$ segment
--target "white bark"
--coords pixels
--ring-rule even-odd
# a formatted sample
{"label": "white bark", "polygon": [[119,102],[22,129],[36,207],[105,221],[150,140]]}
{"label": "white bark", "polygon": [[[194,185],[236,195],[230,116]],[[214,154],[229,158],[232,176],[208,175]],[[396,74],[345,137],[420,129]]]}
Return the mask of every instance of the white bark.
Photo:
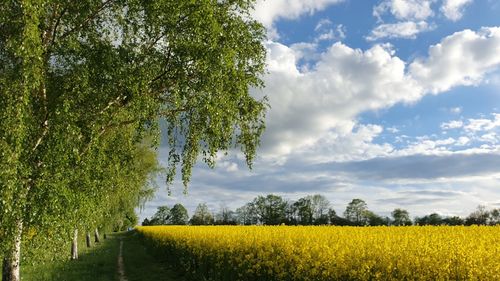
{"label": "white bark", "polygon": [[71,260],[77,260],[78,258],[78,229],[75,229],[73,238],[71,248]]}
{"label": "white bark", "polygon": [[11,249],[4,259],[3,263],[2,274],[2,281],[20,281],[20,256],[21,244],[22,236],[23,224],[22,220],[18,220],[16,224],[16,231],[13,244]]}
{"label": "white bark", "polygon": [[86,244],[88,248],[91,247],[91,241],[90,232],[87,232],[86,235]]}
{"label": "white bark", "polygon": [[99,231],[98,233],[98,228],[95,228],[94,234],[95,238],[95,242],[98,243],[100,242]]}

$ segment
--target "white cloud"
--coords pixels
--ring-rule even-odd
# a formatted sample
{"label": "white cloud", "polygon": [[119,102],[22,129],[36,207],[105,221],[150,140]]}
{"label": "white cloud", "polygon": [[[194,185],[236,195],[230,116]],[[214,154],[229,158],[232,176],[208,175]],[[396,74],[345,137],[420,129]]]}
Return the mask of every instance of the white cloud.
{"label": "white cloud", "polygon": [[440,127],[442,128],[440,129],[446,130],[460,128],[463,126],[463,121],[457,120],[453,120],[453,121],[442,123]]}
{"label": "white cloud", "polygon": [[472,0],[444,0],[443,4],[440,10],[441,10],[445,17],[453,21],[456,21],[462,18],[464,12],[465,6],[470,4],[474,1]]}
{"label": "white cloud", "polygon": [[305,14],[313,14],[313,13],[324,9],[330,5],[339,3],[345,0],[258,0],[255,5],[255,8],[253,12],[253,17],[257,20],[261,22],[267,27],[272,27],[274,22],[279,19],[296,19]]}
{"label": "white cloud", "polygon": [[382,24],[373,29],[370,35],[366,37],[367,40],[372,41],[384,38],[397,38],[416,39],[417,34],[434,29],[435,28],[424,21],[417,22],[409,21],[405,22],[401,22],[390,24]]}
{"label": "white cloud", "polygon": [[459,137],[455,145],[460,146],[465,146],[469,144],[471,140],[468,137],[462,136],[460,137]]}
{"label": "white cloud", "polygon": [[383,14],[389,12],[399,20],[424,20],[429,17],[433,15],[431,5],[435,0],[385,0],[378,5],[374,7],[373,11],[373,15],[380,20]]}
{"label": "white cloud", "polygon": [[321,139],[327,138],[332,130],[337,134],[350,134],[355,127],[353,121],[359,113],[369,110],[375,110],[388,107],[399,102],[412,102],[418,100],[423,93],[420,87],[411,79],[405,75],[405,63],[395,56],[389,46],[377,45],[365,51],[358,49],[353,49],[341,43],[335,43],[326,51],[319,55],[318,61],[311,70],[302,73],[297,67],[297,54],[290,48],[278,43],[268,43],[268,66],[269,74],[265,79],[266,87],[262,95],[267,93],[271,106],[267,120],[267,129],[263,139],[263,153],[274,155],[288,155],[302,147],[311,146]]}
{"label": "white cloud", "polygon": [[496,128],[500,127],[500,114],[496,113],[493,114],[493,119],[487,119],[483,118],[479,119],[470,119],[469,118],[468,123],[464,128],[465,130],[472,133],[479,132],[490,131]]}
{"label": "white cloud", "polygon": [[364,125],[355,125],[352,122],[352,127],[341,130],[334,129],[329,132],[320,139],[313,145],[302,149],[296,152],[303,161],[311,163],[322,163],[334,161],[338,162],[355,161],[374,158],[374,157],[389,156],[394,149],[392,145],[385,143],[375,145],[374,140],[384,131],[381,126],[372,124]]}
{"label": "white cloud", "polygon": [[334,28],[330,28],[326,30],[324,30],[315,38],[315,42],[327,41],[336,40],[341,40],[345,38],[346,36],[346,32],[345,28],[346,27],[341,24],[334,26]]}
{"label": "white cloud", "polygon": [[429,48],[429,56],[424,59],[416,59],[410,66],[410,75],[431,93],[438,93],[446,91],[456,86],[465,85],[475,85],[481,82],[485,74],[493,71],[500,66],[500,27],[483,28],[478,32],[467,30],[457,32],[445,38],[438,44],[434,45]]}
{"label": "white cloud", "polygon": [[[500,64],[500,28],[486,28],[478,32],[467,30],[456,33],[443,39],[439,44],[430,47],[428,57],[407,64],[396,56],[391,46],[378,44],[367,50],[354,49],[338,41],[322,53],[318,53],[316,43],[301,43],[289,47],[279,43],[267,42],[268,54],[267,62],[269,74],[265,76],[266,89],[254,91],[254,95],[267,95],[271,106],[267,116],[267,129],[263,137],[261,154],[265,157],[275,157],[280,164],[299,153],[307,153],[309,159],[357,159],[390,153],[393,147],[382,144],[373,144],[366,134],[360,134],[356,118],[363,112],[388,108],[397,103],[413,103],[429,93],[437,94],[459,85],[467,85],[472,76],[478,84],[484,75]],[[452,145],[445,147],[431,142],[414,144],[414,151],[424,151],[434,147],[444,151]],[[442,123],[442,129],[447,130],[473,124],[456,122]],[[343,149],[334,145],[342,143],[346,146],[345,153],[337,153]],[[306,61],[313,57],[306,66],[298,61]],[[320,150],[329,145],[329,149]]]}
{"label": "white cloud", "polygon": [[334,24],[332,22],[332,21],[326,18],[319,20],[314,30],[315,31],[319,31],[325,28],[327,28]]}
{"label": "white cloud", "polygon": [[454,107],[449,109],[451,113],[458,114],[460,114],[462,111],[463,110],[462,107]]}
{"label": "white cloud", "polygon": [[390,127],[385,129],[387,130],[387,131],[394,134],[400,132],[400,130],[395,127]]}
{"label": "white cloud", "polygon": [[486,134],[485,134],[479,137],[479,139],[483,142],[489,143],[491,144],[495,144],[499,143],[500,138],[499,134],[498,136],[495,132],[491,132]]}
{"label": "white cloud", "polygon": [[448,138],[446,139],[439,139],[435,140],[427,139],[423,139],[412,142],[407,146],[394,152],[391,156],[400,156],[423,155],[439,155],[450,154],[450,146],[456,143],[456,140],[452,138]]}
{"label": "white cloud", "polygon": [[333,22],[328,19],[321,19],[317,24],[314,30],[317,34],[317,35],[314,40],[314,42],[318,43],[322,41],[341,40],[345,38],[346,36],[346,30],[345,26],[341,24],[335,25],[334,26]]}

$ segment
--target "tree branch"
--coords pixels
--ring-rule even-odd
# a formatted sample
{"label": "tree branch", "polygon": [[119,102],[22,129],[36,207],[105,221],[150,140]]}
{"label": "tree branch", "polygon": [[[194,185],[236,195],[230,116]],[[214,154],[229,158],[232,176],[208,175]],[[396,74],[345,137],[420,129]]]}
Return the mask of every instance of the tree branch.
{"label": "tree branch", "polygon": [[169,46],[167,56],[165,62],[164,71],[158,75],[147,84],[151,84],[159,80],[160,79],[168,73],[169,67],[168,67],[170,62],[171,56],[172,54],[171,49]]}
{"label": "tree branch", "polygon": [[95,142],[96,141],[109,130],[115,128],[124,126],[132,124],[140,120],[136,119],[130,119],[132,120],[121,121],[123,122],[114,123],[110,120],[106,125],[101,127],[101,129],[97,135],[92,138],[91,139],[79,155],[81,157],[88,152],[91,147]]}
{"label": "tree branch", "polygon": [[94,11],[80,24],[71,29],[63,34],[62,34],[60,38],[63,39],[75,31],[82,28],[87,25],[90,21],[97,17],[100,12],[106,8],[107,5],[111,3],[115,1],[116,0],[108,0],[104,2],[103,2],[101,6],[100,6]]}
{"label": "tree branch", "polygon": [[53,29],[52,32],[50,47],[54,45],[57,33],[57,29],[60,23],[60,21],[63,15],[66,13],[67,9],[65,8],[64,8],[59,15],[57,19]]}
{"label": "tree branch", "polygon": [[49,124],[47,99],[46,88],[44,83],[42,83],[41,89],[41,93],[40,98],[41,100],[44,113],[44,120],[41,125],[42,125],[42,132],[40,136],[37,140],[33,148],[32,147],[32,152],[36,151],[36,150],[40,145],[47,134],[48,132]]}
{"label": "tree branch", "polygon": [[106,111],[112,106],[119,103],[121,101],[125,98],[124,96],[120,94],[120,95],[113,100],[108,103],[107,106],[100,111],[99,114],[100,115],[104,114],[105,112]]}

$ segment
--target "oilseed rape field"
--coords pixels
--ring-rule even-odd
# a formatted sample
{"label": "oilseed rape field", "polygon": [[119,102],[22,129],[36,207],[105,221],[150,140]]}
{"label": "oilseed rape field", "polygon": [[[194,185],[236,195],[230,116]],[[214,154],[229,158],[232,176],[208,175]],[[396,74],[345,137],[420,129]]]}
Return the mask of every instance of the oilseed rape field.
{"label": "oilseed rape field", "polygon": [[330,280],[500,280],[500,227],[476,226],[467,227],[459,226],[367,227],[305,226],[149,226],[135,228],[145,243],[175,267],[183,271],[189,280],[308,280],[315,281]]}

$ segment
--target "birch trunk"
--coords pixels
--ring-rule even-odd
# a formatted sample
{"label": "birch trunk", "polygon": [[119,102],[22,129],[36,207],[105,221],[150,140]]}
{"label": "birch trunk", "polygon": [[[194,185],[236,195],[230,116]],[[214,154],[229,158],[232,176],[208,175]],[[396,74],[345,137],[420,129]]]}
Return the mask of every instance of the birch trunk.
{"label": "birch trunk", "polygon": [[95,239],[95,243],[99,243],[100,242],[99,231],[98,233],[98,228],[95,228],[94,235]]}
{"label": "birch trunk", "polygon": [[91,246],[91,239],[90,232],[87,232],[86,235],[86,244],[89,249]]}
{"label": "birch trunk", "polygon": [[75,229],[73,238],[71,248],[71,260],[77,260],[78,258],[78,229]]}
{"label": "birch trunk", "polygon": [[23,224],[22,220],[18,220],[16,224],[16,232],[14,238],[14,243],[9,253],[4,257],[2,269],[2,281],[20,281],[20,256],[21,244],[22,236]]}

